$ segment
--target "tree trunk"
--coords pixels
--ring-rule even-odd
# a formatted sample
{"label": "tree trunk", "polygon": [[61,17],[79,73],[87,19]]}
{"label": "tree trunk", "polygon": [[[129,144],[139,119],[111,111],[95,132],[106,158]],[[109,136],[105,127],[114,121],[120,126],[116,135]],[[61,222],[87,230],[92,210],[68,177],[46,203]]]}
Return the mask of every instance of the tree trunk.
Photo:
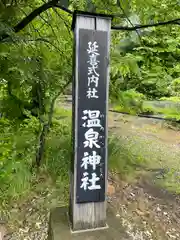
{"label": "tree trunk", "polygon": [[43,126],[42,132],[41,132],[39,140],[39,146],[37,150],[36,157],[36,166],[39,168],[41,164],[43,158],[45,145],[46,141],[46,138],[51,126],[53,115],[55,102],[59,95],[64,93],[64,92],[68,86],[71,82],[71,77],[64,86],[63,85],[57,95],[53,98],[51,103],[50,108],[48,115],[48,123],[44,123]]}
{"label": "tree trunk", "polygon": [[44,123],[43,126],[42,132],[41,132],[39,140],[39,145],[36,155],[36,164],[39,169],[40,166],[43,158],[45,145],[46,141],[46,137],[50,129],[50,128],[52,121],[53,114],[54,110],[54,105],[57,97],[56,97],[52,100],[51,104],[50,109],[48,116],[48,123]]}

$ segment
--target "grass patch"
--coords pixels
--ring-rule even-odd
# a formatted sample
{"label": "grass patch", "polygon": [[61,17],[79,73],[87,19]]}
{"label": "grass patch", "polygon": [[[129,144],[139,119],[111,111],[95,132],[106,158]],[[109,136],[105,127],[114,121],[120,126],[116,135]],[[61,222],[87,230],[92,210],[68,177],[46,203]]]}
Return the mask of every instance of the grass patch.
{"label": "grass patch", "polygon": [[33,117],[28,120],[24,120],[20,125],[16,125],[6,119],[0,119],[1,130],[0,153],[0,181],[1,185],[0,188],[2,194],[0,194],[0,202],[3,201],[7,202],[11,199],[17,199],[21,195],[25,195],[30,190],[31,186],[31,181],[33,177],[31,171],[30,171],[32,160],[35,156],[36,146],[37,141],[36,134],[38,130],[38,121]]}
{"label": "grass patch", "polygon": [[72,115],[72,111],[70,109],[60,108],[56,107],[54,110],[54,115],[53,115],[55,119],[61,119],[67,117],[69,117],[69,119]]}
{"label": "grass patch", "polygon": [[[0,158],[0,189],[2,194],[0,194],[0,205],[5,205],[12,201],[16,201],[21,198],[27,196],[32,191],[35,186],[34,184],[39,177],[38,173],[31,171],[32,162],[35,158],[37,145],[37,134],[39,129],[38,122],[35,118],[29,120],[24,122],[18,127],[12,125],[12,123],[7,120],[1,119],[0,123],[1,127]],[[60,120],[53,118],[52,126],[48,135],[45,149],[44,160],[42,163],[42,167],[49,177],[59,186],[67,186],[68,179],[67,172],[69,168],[69,164],[71,157],[71,123],[70,112],[60,109],[55,116],[65,116],[67,117]]]}
{"label": "grass patch", "polygon": [[124,141],[122,138],[114,136],[110,136],[108,145],[109,159],[109,170],[115,173],[121,174],[120,175],[122,179],[124,179],[132,181],[133,180],[134,181],[139,173],[138,171],[138,167],[143,165],[144,163],[145,165],[145,160],[141,155],[137,153],[136,149],[135,148],[133,152],[130,144],[124,143]]}
{"label": "grass patch", "polygon": [[164,175],[164,176],[159,179],[156,180],[156,183],[161,187],[166,189],[170,192],[177,194],[180,194],[180,168],[177,167],[176,169],[172,168],[172,169],[169,168],[165,171],[167,171]]}

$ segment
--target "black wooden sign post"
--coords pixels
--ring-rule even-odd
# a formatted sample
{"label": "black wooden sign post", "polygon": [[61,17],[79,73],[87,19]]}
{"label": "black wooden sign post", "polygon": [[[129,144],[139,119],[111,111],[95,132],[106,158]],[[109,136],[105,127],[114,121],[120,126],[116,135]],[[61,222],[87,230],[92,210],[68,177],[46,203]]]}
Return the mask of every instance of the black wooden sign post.
{"label": "black wooden sign post", "polygon": [[107,132],[108,89],[109,81],[109,57],[110,39],[111,17],[103,15],[92,15],[79,12],[74,13],[73,27],[75,40],[74,57],[74,69],[73,120],[73,144],[74,148],[72,165],[71,169],[70,210],[70,215],[73,231],[85,230],[89,229],[102,228],[106,227],[106,199],[107,177],[107,141],[108,137]]}

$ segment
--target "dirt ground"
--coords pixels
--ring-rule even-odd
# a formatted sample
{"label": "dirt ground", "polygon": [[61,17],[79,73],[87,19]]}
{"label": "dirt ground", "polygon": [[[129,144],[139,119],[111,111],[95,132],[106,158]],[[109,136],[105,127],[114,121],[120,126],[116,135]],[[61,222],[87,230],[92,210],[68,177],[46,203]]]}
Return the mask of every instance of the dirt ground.
{"label": "dirt ground", "polygon": [[[173,162],[176,161],[176,167],[177,165],[177,161],[180,161],[180,132],[170,129],[164,128],[164,122],[150,119],[140,118],[129,116],[123,116],[120,114],[114,113],[110,113],[109,124],[110,131],[112,131],[117,135],[121,137],[131,138],[135,135],[138,142],[142,143],[139,151],[145,148],[145,152],[152,153],[152,157],[156,156],[157,164],[150,164],[152,171],[148,171],[139,169],[139,176],[135,182],[128,184],[126,181],[122,180],[120,175],[111,173],[109,177],[109,182],[114,188],[110,197],[109,198],[109,203],[121,220],[129,235],[133,239],[161,240],[170,239],[180,239],[180,230],[179,226],[180,222],[180,199],[179,195],[171,193],[162,187],[158,186],[155,182],[157,175],[154,174],[155,170],[158,166],[162,172],[166,166],[173,166]],[[158,158],[159,149],[161,150],[160,154],[162,158]]]}

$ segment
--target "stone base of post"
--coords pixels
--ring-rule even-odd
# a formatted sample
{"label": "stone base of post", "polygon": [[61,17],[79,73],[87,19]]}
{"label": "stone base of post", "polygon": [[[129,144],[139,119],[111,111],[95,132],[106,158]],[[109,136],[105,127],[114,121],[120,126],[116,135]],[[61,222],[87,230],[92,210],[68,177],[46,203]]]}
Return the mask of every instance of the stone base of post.
{"label": "stone base of post", "polygon": [[68,216],[68,208],[62,207],[64,208],[57,208],[53,210],[52,211],[50,215],[49,230],[48,236],[48,240],[126,240],[130,239],[125,232],[125,231],[121,225],[120,217],[116,217],[110,209],[108,209],[107,214],[107,226],[103,228],[86,230],[82,231],[72,232],[71,227]]}

